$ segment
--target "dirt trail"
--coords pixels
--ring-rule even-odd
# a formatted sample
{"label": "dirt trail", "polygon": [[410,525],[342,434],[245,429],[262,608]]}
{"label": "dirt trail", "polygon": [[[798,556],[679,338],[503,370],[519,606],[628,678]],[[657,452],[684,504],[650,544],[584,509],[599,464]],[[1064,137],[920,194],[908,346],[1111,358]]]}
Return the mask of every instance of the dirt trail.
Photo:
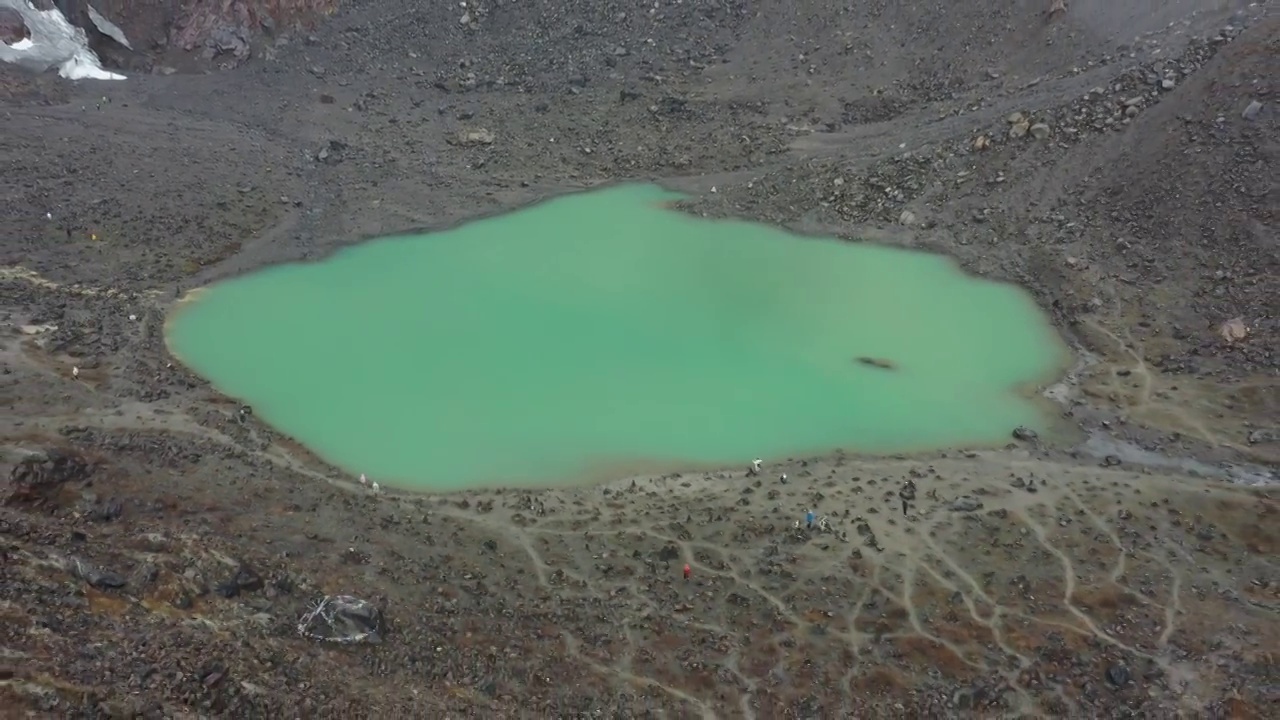
{"label": "dirt trail", "polygon": [[[721,637],[739,636],[742,622],[727,606],[706,603],[705,595],[752,597],[767,611],[770,643],[805,638],[806,655],[836,656],[843,651],[869,665],[903,663],[902,646],[940,647],[960,662],[952,671],[963,675],[1007,677],[1017,712],[1043,712],[1043,705],[1019,679],[1045,649],[1019,643],[1035,628],[1064,635],[1070,645],[1100,643],[1122,656],[1151,662],[1164,673],[1179,674],[1180,653],[1169,645],[1179,634],[1185,592],[1215,580],[1188,551],[1186,538],[1132,495],[1155,495],[1171,509],[1193,503],[1245,511],[1260,502],[1250,491],[1185,478],[1161,477],[1157,489],[1129,471],[1060,467],[1030,459],[1016,460],[999,456],[981,461],[961,460],[859,462],[853,466],[860,476],[886,479],[916,477],[920,491],[931,495],[902,519],[895,493],[873,492],[874,480],[817,481],[836,475],[834,467],[819,462],[804,469],[812,478],[770,488],[769,508],[734,507],[715,485],[754,487],[761,483],[749,477],[691,479],[651,478],[614,484],[603,490],[642,512],[587,510],[526,524],[524,503],[508,502],[479,514],[442,503],[432,512],[476,523],[523,550],[542,589],[562,597],[609,598],[616,622],[632,628],[651,622],[664,594],[682,597],[679,625]],[[656,578],[644,572],[612,582],[598,570],[620,548],[672,547]],[[820,487],[831,530],[791,529]],[[880,606],[900,607],[906,625],[888,634],[865,626],[877,616],[862,609]],[[1119,622],[1151,623],[1152,644],[1137,644],[1107,629]],[[599,491],[565,491],[539,497],[531,506],[570,507]],[[687,691],[665,672],[642,680],[683,699]],[[970,621],[939,619],[938,597],[948,596]],[[755,540],[726,541],[725,536],[768,522],[774,530]],[[1183,703],[1189,709],[1204,701],[1204,678],[1192,677]],[[1015,574],[1023,592],[1009,596],[990,576]],[[978,513],[951,510],[959,495],[982,500]],[[671,577],[687,561],[695,579],[685,590]],[[1091,538],[1096,535],[1114,559],[1093,569],[1100,550]],[[789,559],[784,581],[771,557],[779,548]],[[815,608],[836,607],[848,600],[840,619]],[[1268,626],[1267,616],[1280,609],[1274,602],[1255,621]],[[590,640],[576,637],[569,645],[577,653]],[[1153,521],[1161,532],[1135,531]],[[635,640],[628,636],[626,656],[635,654]],[[1067,704],[1073,688],[1058,687]],[[704,514],[714,520],[686,519]]]}

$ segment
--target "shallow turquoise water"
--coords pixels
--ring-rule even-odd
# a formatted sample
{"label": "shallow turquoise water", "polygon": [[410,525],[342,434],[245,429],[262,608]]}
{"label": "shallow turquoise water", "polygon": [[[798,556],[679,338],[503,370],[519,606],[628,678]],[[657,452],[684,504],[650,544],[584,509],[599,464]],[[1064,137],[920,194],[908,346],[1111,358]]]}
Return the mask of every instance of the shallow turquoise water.
{"label": "shallow turquoise water", "polygon": [[[169,347],[190,367],[331,462],[389,485],[435,490],[497,484],[547,484],[622,473],[624,469],[722,464],[836,449],[885,452],[1001,442],[1016,425],[1042,426],[1040,411],[1014,388],[1052,377],[1064,359],[1064,346],[1032,301],[1017,288],[968,277],[941,256],[797,236],[766,225],[695,218],[663,207],[677,195],[641,184],[577,194],[441,232],[379,240],[348,248],[319,263],[280,266],[218,284],[182,306],[169,323]],[[861,356],[889,360],[891,371],[854,361]]]}

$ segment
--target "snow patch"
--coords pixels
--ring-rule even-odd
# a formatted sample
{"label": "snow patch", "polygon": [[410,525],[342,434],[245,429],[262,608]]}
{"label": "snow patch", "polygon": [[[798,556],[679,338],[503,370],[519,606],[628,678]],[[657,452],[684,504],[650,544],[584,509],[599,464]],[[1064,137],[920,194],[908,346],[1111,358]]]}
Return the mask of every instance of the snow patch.
{"label": "snow patch", "polygon": [[71,58],[63,62],[59,68],[59,75],[65,78],[73,80],[86,79],[109,80],[121,80],[126,79],[124,75],[113,73],[102,68],[95,55],[87,49],[76,54]]}
{"label": "snow patch", "polygon": [[[126,76],[105,70],[97,57],[88,47],[87,39],[83,30],[71,24],[59,9],[44,11],[38,10],[27,0],[0,0],[0,6],[14,9],[21,15],[30,32],[30,37],[11,45],[0,43],[0,61],[14,64],[39,72],[57,68],[59,75],[68,79],[124,80]],[[101,31],[128,47],[128,43],[121,31],[91,8],[91,16],[97,26],[99,19],[111,29]]]}
{"label": "snow patch", "polygon": [[89,19],[100,32],[109,37],[128,49],[133,50],[132,46],[123,32],[120,28],[99,13],[92,5],[87,5]]}

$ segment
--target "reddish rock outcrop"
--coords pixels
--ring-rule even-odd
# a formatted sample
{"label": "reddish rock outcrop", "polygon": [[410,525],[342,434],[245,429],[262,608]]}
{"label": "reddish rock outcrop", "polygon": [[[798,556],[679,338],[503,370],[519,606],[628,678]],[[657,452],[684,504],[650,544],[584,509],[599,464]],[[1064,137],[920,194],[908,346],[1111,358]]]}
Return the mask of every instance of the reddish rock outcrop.
{"label": "reddish rock outcrop", "polygon": [[30,36],[30,32],[20,14],[12,8],[2,7],[0,11],[0,43],[12,45]]}
{"label": "reddish rock outcrop", "polygon": [[[193,0],[182,5],[172,29],[170,40],[174,46],[189,51],[204,48],[220,34],[235,30],[250,36],[264,32],[271,33],[288,28],[297,23],[307,23],[330,14],[336,9],[339,0]],[[124,5],[126,0],[114,0]]]}

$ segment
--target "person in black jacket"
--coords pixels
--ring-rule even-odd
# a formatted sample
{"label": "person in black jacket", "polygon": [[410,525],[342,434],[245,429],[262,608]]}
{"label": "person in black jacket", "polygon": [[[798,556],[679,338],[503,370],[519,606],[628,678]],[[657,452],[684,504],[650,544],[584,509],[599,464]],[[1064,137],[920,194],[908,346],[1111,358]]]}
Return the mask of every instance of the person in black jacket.
{"label": "person in black jacket", "polygon": [[916,487],[914,483],[911,479],[907,479],[898,493],[902,503],[903,516],[906,517],[908,513],[910,504],[914,501],[916,492]]}

